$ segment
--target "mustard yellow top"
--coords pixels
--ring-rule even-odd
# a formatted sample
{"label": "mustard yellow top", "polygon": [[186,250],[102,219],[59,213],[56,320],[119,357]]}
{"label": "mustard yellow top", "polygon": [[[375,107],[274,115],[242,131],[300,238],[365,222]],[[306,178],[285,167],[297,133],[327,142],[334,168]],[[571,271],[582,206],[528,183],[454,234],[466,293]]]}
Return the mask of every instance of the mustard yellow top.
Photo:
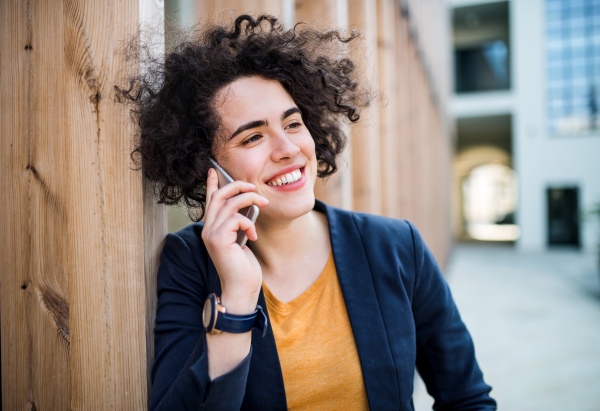
{"label": "mustard yellow top", "polygon": [[355,342],[338,279],[332,254],[318,279],[302,295],[287,303],[283,303],[277,299],[263,282],[263,290],[275,339],[283,376],[288,410],[369,410],[363,377]]}

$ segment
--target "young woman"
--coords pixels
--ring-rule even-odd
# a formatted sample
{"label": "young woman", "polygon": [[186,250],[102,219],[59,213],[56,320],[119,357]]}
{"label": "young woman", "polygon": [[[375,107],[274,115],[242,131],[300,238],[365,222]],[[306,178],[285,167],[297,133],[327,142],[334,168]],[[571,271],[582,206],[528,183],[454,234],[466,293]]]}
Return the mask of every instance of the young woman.
{"label": "young woman", "polygon": [[[167,237],[158,274],[158,304],[155,333],[155,359],[151,409],[159,410],[310,410],[412,410],[413,374],[417,367],[440,410],[496,410],[477,364],[472,343],[438,267],[412,223],[339,210],[315,200],[313,190],[316,179],[336,172],[336,158],[347,141],[340,128],[342,118],[358,121],[358,108],[366,104],[368,95],[358,83],[352,62],[340,55],[343,44],[356,38],[300,26],[284,32],[273,17],[240,16],[231,28],[213,26],[167,55],[164,64],[131,81],[130,89],[117,91],[130,101],[141,128],[135,152],[146,177],[156,182],[159,201],[172,205],[182,200],[203,220]],[[211,157],[237,181],[220,188]],[[253,204],[261,208],[255,224],[237,211]],[[250,241],[243,248],[236,242],[238,230],[243,230]]]}

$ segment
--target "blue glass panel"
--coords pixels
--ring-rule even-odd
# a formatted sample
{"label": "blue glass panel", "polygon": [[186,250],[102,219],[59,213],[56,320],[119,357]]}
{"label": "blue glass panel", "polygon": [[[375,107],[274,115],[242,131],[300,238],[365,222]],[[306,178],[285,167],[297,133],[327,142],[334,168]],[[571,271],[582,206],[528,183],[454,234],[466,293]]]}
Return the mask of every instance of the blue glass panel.
{"label": "blue glass panel", "polygon": [[564,133],[569,131],[560,125],[573,116],[583,120],[589,117],[591,123],[600,103],[600,93],[596,91],[596,84],[600,92],[600,0],[545,0],[546,27],[547,85],[546,95],[549,120],[549,128],[554,131]]}
{"label": "blue glass panel", "polygon": [[570,29],[570,31],[568,35],[571,40],[577,44],[583,42],[585,39],[586,30],[584,25],[576,25],[578,26],[573,25]]}
{"label": "blue glass panel", "polygon": [[547,14],[547,25],[554,24],[559,26],[562,25],[562,13],[557,9],[553,9],[555,10],[550,10]]}
{"label": "blue glass panel", "polygon": [[585,65],[582,65],[578,64],[573,66],[572,75],[573,79],[584,79],[586,78],[585,73],[586,73],[586,69]]}
{"label": "blue glass panel", "polygon": [[[585,43],[578,43],[577,45],[572,48],[572,52],[571,57],[574,59],[581,59],[585,58],[586,54]],[[576,63],[574,60],[574,64],[582,64],[577,61]]]}
{"label": "blue glass panel", "polygon": [[579,25],[584,23],[581,21],[585,15],[585,7],[582,5],[579,6],[570,8],[570,12],[571,24],[575,25]]}

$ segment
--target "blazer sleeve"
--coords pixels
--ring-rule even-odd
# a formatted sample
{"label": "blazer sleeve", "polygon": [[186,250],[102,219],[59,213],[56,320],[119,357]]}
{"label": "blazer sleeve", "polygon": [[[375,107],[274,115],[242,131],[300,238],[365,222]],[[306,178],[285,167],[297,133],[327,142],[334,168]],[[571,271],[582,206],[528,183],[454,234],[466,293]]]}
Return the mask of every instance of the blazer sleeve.
{"label": "blazer sleeve", "polygon": [[162,252],[157,287],[158,300],[155,331],[155,361],[152,371],[153,386],[150,410],[227,410],[240,409],[244,395],[252,350],[243,362],[232,371],[212,381],[208,378],[208,365],[205,334],[202,323],[203,304],[208,293],[206,284],[208,264],[208,255],[205,251],[195,260],[188,244],[182,237],[176,234],[169,234]]}
{"label": "blazer sleeve", "polygon": [[413,237],[415,265],[415,280],[412,306],[416,329],[417,349],[416,366],[427,387],[428,392],[435,400],[434,407],[435,411],[455,411],[496,410],[496,402],[488,395],[492,388],[485,384],[482,373],[476,361],[473,342],[467,329],[461,319],[452,297],[448,286],[434,258],[414,226],[409,223]]}

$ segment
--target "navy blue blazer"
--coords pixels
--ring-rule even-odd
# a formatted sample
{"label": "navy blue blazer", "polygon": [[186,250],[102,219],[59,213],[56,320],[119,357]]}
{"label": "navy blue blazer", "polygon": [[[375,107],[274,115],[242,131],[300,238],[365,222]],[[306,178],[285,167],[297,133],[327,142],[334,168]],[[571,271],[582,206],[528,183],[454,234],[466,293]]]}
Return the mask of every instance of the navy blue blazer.
{"label": "navy blue blazer", "polygon": [[[447,285],[434,259],[414,226],[409,222],[336,209],[317,201],[314,209],[327,214],[334,260],[358,352],[369,404],[371,410],[413,410],[412,400],[414,373],[417,368],[435,402],[435,410],[496,410],[496,402],[488,396],[491,388],[485,384],[475,358],[472,340],[460,317]],[[150,410],[287,410],[284,384],[273,333],[270,327],[264,339],[253,329],[251,353],[237,368],[213,381],[209,380],[205,335],[202,324],[203,303],[210,292],[220,294],[220,281],[201,238],[203,224],[199,222],[167,236],[158,275],[158,302],[155,332],[155,362],[152,372],[153,388]],[[266,308],[262,291],[258,303]]]}

